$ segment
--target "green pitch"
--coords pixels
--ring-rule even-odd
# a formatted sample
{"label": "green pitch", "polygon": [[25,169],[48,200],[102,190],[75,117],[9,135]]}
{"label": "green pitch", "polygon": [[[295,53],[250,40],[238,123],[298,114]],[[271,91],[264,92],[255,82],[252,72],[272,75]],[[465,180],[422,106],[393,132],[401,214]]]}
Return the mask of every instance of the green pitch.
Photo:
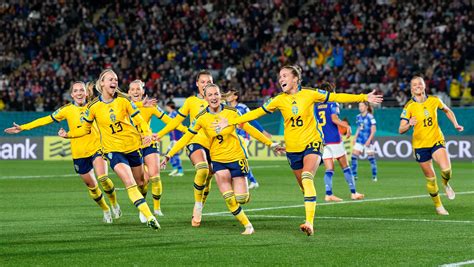
{"label": "green pitch", "polygon": [[[240,236],[243,229],[229,213],[215,183],[204,210],[203,222],[200,228],[192,228],[190,224],[193,202],[193,173],[189,164],[185,164],[186,173],[184,177],[167,177],[169,170],[162,174],[164,189],[162,209],[165,216],[158,218],[163,229],[154,231],[139,223],[137,210],[130,202],[125,191],[117,191],[124,216],[110,225],[102,224],[102,212],[90,198],[79,177],[73,174],[72,162],[0,161],[0,265],[76,265],[87,266],[110,265],[280,265],[329,265],[334,266],[357,265],[436,265],[474,260],[474,171],[472,163],[454,163],[452,186],[457,193],[456,200],[450,201],[443,195],[442,200],[450,215],[442,217],[437,215],[425,188],[425,181],[416,162],[379,162],[379,182],[372,183],[368,161],[360,161],[358,191],[366,194],[366,201],[349,201],[349,192],[340,169],[336,169],[333,193],[347,201],[339,204],[324,204],[323,167],[316,175],[316,186],[318,197],[314,236],[306,237],[297,226],[304,221],[303,197],[286,162],[250,162],[261,188],[251,191],[251,202],[243,207],[257,231],[253,236]],[[121,182],[112,174],[116,187],[123,188]],[[149,194],[148,203],[153,203]]]}

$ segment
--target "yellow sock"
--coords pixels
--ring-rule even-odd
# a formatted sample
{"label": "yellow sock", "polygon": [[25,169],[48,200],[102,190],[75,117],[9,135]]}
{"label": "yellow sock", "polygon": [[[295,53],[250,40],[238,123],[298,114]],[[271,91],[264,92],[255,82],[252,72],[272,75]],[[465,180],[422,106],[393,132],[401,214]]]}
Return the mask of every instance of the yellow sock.
{"label": "yellow sock", "polygon": [[250,200],[250,195],[247,191],[247,193],[239,194],[235,194],[236,201],[240,204],[245,204],[249,202]]}
{"label": "yellow sock", "polygon": [[92,188],[88,188],[89,192],[89,194],[94,201],[100,206],[103,211],[107,211],[110,210],[103,196],[102,192],[98,186],[98,185]]}
{"label": "yellow sock", "polygon": [[145,199],[138,189],[137,185],[133,185],[129,187],[128,186],[127,191],[129,198],[132,202],[139,210],[139,211],[143,213],[148,220],[152,215],[152,214],[147,204]]}
{"label": "yellow sock", "polygon": [[309,172],[303,172],[301,178],[302,178],[302,182],[304,193],[304,202],[306,217],[306,221],[312,224],[313,224],[316,207],[316,191],[313,180],[313,175]]}
{"label": "yellow sock", "polygon": [[150,180],[152,184],[152,193],[154,210],[160,210],[161,208],[161,202],[162,188],[162,184],[160,176],[159,175],[157,176],[151,177]]}
{"label": "yellow sock", "polygon": [[148,191],[148,184],[145,180],[143,185],[141,185],[137,186],[137,187],[139,191],[143,196],[146,200],[146,196]]}
{"label": "yellow sock", "polygon": [[450,167],[449,169],[443,170],[441,172],[442,182],[444,186],[447,186],[448,183],[451,178],[452,174],[452,171]]}
{"label": "yellow sock", "polygon": [[202,200],[203,205],[204,205],[208,197],[209,193],[211,189],[213,175],[211,174],[209,174],[206,179],[205,185],[203,193]]}
{"label": "yellow sock", "polygon": [[240,206],[237,202],[233,191],[231,189],[230,191],[224,192],[223,195],[225,201],[228,208],[231,212],[236,218],[243,226],[250,224],[250,222],[248,218]]}
{"label": "yellow sock", "polygon": [[194,192],[195,202],[202,202],[203,196],[203,191],[205,187],[205,183],[206,179],[209,174],[208,163],[206,162],[200,162],[195,165],[196,172],[194,182]]}
{"label": "yellow sock", "polygon": [[439,194],[439,191],[438,186],[436,182],[436,177],[425,177],[427,181],[426,187],[435,205],[435,207],[439,207],[443,205],[442,204]]}
{"label": "yellow sock", "polygon": [[108,176],[109,175],[105,174],[100,176],[99,175],[98,179],[104,191],[107,195],[112,206],[116,206],[118,203],[116,193],[113,182],[112,181]]}

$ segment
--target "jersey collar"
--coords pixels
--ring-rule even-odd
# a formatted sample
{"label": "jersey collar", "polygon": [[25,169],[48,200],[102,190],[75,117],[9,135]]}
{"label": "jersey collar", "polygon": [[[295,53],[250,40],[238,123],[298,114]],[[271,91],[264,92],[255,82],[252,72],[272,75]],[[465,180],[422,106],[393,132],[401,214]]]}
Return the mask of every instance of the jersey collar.
{"label": "jersey collar", "polygon": [[211,114],[217,114],[221,112],[224,108],[224,104],[221,103],[220,105],[220,109],[216,112],[215,113],[210,110],[209,106],[206,107],[207,112]]}
{"label": "jersey collar", "polygon": [[113,100],[111,100],[107,102],[103,100],[102,95],[99,96],[99,99],[100,101],[105,103],[108,104],[112,102],[116,99],[117,95],[117,93],[115,93],[112,99]]}
{"label": "jersey collar", "polygon": [[416,103],[423,103],[427,101],[428,97],[429,96],[426,96],[424,101],[422,102],[418,102],[415,97],[412,97],[412,100]]}

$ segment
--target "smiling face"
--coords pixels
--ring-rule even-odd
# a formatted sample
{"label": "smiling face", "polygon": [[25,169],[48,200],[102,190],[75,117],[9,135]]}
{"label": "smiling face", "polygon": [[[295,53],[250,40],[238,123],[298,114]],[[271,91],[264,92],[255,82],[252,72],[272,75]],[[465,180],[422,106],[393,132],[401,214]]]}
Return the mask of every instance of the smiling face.
{"label": "smiling face", "polygon": [[414,77],[416,78],[412,79],[410,84],[411,88],[411,94],[414,96],[419,96],[424,95],[426,86],[423,79],[420,77]]}
{"label": "smiling face", "polygon": [[233,105],[237,102],[238,96],[237,97],[236,93],[232,92],[227,95],[226,100],[228,104]]}
{"label": "smiling face", "polygon": [[280,70],[279,77],[279,83],[281,87],[283,92],[288,93],[295,90],[297,88],[299,79],[298,78],[298,77],[294,75],[292,70],[289,68],[283,68]]}
{"label": "smiling face", "polygon": [[211,84],[213,83],[213,79],[211,75],[205,74],[200,74],[196,82],[196,86],[198,87],[199,94],[203,95],[204,97],[204,88],[207,84]]}
{"label": "smiling face", "polygon": [[72,87],[71,94],[71,96],[75,103],[79,105],[84,105],[87,100],[87,98],[88,94],[84,84],[82,83],[74,83]]}
{"label": "smiling face", "polygon": [[114,95],[116,90],[118,86],[118,78],[116,74],[112,71],[107,71],[102,77],[101,82],[100,80],[100,85],[102,89],[102,94],[111,97]]}
{"label": "smiling face", "polygon": [[206,101],[208,102],[209,106],[211,109],[216,110],[218,109],[221,103],[221,95],[220,90],[218,86],[210,86],[206,88],[205,97]]}
{"label": "smiling face", "polygon": [[133,102],[141,101],[143,97],[144,93],[144,91],[139,82],[132,82],[129,87],[128,93],[131,98]]}

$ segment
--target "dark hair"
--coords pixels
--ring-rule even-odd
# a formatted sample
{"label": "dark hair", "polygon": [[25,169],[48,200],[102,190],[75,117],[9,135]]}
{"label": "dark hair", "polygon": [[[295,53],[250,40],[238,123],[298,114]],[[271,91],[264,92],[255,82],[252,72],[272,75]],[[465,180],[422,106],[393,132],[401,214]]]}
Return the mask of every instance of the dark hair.
{"label": "dark hair", "polygon": [[170,101],[166,103],[166,107],[167,106],[174,110],[176,109],[176,105],[175,102],[171,101]]}
{"label": "dark hair", "polygon": [[324,90],[328,92],[335,92],[335,84],[329,82],[323,81],[319,87],[319,89]]}
{"label": "dark hair", "polygon": [[296,65],[286,65],[281,68],[282,69],[286,69],[290,70],[292,74],[298,78],[298,84],[300,84],[302,80],[302,71],[300,67]]}
{"label": "dark hair", "polygon": [[208,75],[212,77],[212,75],[210,71],[206,70],[200,70],[196,76],[196,81],[198,81],[201,75]]}
{"label": "dark hair", "polygon": [[365,101],[366,102],[361,102],[367,106],[367,109],[368,113],[374,114],[373,113],[373,108],[369,102]]}

